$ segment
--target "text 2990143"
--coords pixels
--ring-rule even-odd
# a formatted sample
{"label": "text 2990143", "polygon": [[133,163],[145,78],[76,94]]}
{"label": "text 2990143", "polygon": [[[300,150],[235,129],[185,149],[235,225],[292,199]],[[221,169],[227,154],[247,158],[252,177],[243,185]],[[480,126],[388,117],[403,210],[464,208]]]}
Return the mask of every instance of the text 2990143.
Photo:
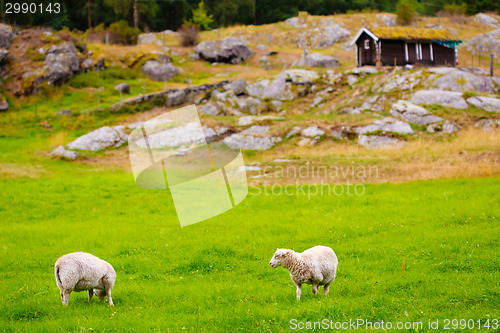
{"label": "text 2990143", "polygon": [[34,14],[41,14],[45,13],[50,14],[57,14],[61,12],[61,3],[50,3],[46,4],[40,3],[29,3],[25,2],[21,3],[13,3],[7,2],[4,9],[6,14],[25,14],[29,13]]}

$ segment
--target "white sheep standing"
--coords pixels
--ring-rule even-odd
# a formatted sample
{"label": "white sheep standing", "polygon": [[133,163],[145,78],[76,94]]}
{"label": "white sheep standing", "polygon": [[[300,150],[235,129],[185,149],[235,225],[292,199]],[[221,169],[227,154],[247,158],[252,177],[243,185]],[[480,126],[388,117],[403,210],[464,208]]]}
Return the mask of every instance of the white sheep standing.
{"label": "white sheep standing", "polygon": [[60,292],[63,304],[67,305],[69,301],[69,296],[72,291],[81,292],[79,291],[88,290],[88,300],[90,303],[94,293],[98,297],[102,300],[107,296],[109,305],[113,305],[111,295],[111,291],[114,285],[116,277],[116,272],[110,264],[88,253],[80,252],[77,252],[64,255],[57,260],[55,264],[55,274],[56,282]]}
{"label": "white sheep standing", "polygon": [[316,246],[301,253],[295,252],[289,249],[277,249],[269,264],[274,268],[281,266],[287,269],[290,273],[291,278],[297,289],[296,295],[299,300],[301,295],[301,284],[312,284],[312,288],[313,294],[317,294],[319,285],[324,285],[324,295],[328,294],[330,284],[335,280],[338,263],[337,256],[331,248],[324,246]]}

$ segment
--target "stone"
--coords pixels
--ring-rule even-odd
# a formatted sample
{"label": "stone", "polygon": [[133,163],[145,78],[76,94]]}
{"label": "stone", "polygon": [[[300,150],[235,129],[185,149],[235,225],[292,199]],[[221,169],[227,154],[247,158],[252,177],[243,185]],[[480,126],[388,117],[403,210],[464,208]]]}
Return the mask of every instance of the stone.
{"label": "stone", "polygon": [[276,100],[272,100],[271,103],[273,106],[275,111],[277,112],[281,111],[282,103],[281,101]]}
{"label": "stone", "polygon": [[89,70],[92,66],[93,64],[93,60],[90,58],[85,59],[82,63],[82,66],[85,71]]}
{"label": "stone", "polygon": [[193,61],[195,61],[200,60],[200,56],[196,53],[190,53],[188,56],[189,59]]}
{"label": "stone", "polygon": [[319,137],[323,136],[325,132],[319,128],[315,126],[310,126],[302,130],[301,135],[307,137],[315,137],[319,136]]}
{"label": "stone", "polygon": [[56,112],[56,115],[68,116],[72,116],[72,114],[71,110],[67,109],[63,109]]}
{"label": "stone", "polygon": [[371,136],[363,135],[358,136],[358,144],[365,147],[370,149],[377,148],[397,148],[401,147],[404,143],[394,138],[390,138],[383,136],[375,135]]}
{"label": "stone", "polygon": [[0,112],[4,112],[8,110],[9,109],[9,105],[5,99],[4,97],[0,96]]}
{"label": "stone", "polygon": [[476,97],[471,97],[467,99],[467,103],[468,103],[489,112],[500,112],[500,99],[494,97],[478,96],[474,96]]}
{"label": "stone", "polygon": [[384,25],[388,27],[391,27],[396,25],[396,16],[393,14],[377,14],[376,17],[383,21]]}
{"label": "stone", "polygon": [[312,141],[311,138],[301,138],[301,140],[296,144],[299,146],[303,146],[311,144]]}
{"label": "stone", "polygon": [[170,63],[162,63],[158,61],[154,60],[149,60],[142,66],[142,71],[151,79],[155,81],[165,81],[170,79],[179,73],[178,69]]}
{"label": "stone", "polygon": [[375,74],[379,73],[379,71],[376,67],[370,66],[365,66],[361,67],[357,67],[351,70],[350,71],[351,74],[362,76],[365,74]]}
{"label": "stone", "polygon": [[[171,128],[148,135],[148,140],[150,148],[159,148],[183,146],[187,146],[196,143],[202,143],[206,142],[205,136],[200,134],[200,126],[198,122],[189,122],[184,125]],[[202,128],[203,134],[207,135],[216,135],[215,130],[206,128]],[[142,148],[146,148],[146,143],[144,139],[140,139],[135,143]],[[152,125],[149,122],[148,125]]]}
{"label": "stone", "polygon": [[337,130],[333,130],[330,132],[330,136],[338,140],[343,140],[344,138],[342,131]]}
{"label": "stone", "polygon": [[246,89],[247,84],[245,80],[243,79],[239,79],[231,83],[231,88],[236,96],[238,96],[244,94]]}
{"label": "stone", "polygon": [[414,132],[409,124],[389,117],[382,120],[375,120],[373,124],[356,128],[356,133],[360,134],[364,134],[377,131],[390,132],[401,134],[413,134]]}
{"label": "stone", "polygon": [[340,65],[340,64],[337,58],[330,56],[325,55],[318,53],[312,53],[302,57],[297,65],[301,66],[322,67],[329,68],[336,67]]}
{"label": "stone", "polygon": [[266,150],[271,148],[277,143],[281,141],[281,138],[277,137],[259,136],[247,135],[240,133],[236,133],[224,138],[223,142],[228,146],[233,149],[261,150]]}
{"label": "stone", "polygon": [[59,157],[67,159],[74,160],[78,157],[78,153],[73,151],[68,150],[67,151],[63,145],[61,145],[59,146],[51,152],[51,155],[57,157]]}
{"label": "stone", "polygon": [[[323,27],[322,29],[318,28],[314,28],[308,31],[308,35],[313,37],[307,42],[310,44],[310,48],[324,48],[329,47],[335,43],[349,36],[350,36],[350,31],[344,28],[337,24],[334,24]],[[303,46],[305,38],[305,34],[304,33],[300,35],[297,43],[299,47]]]}
{"label": "stone", "polygon": [[169,106],[174,106],[183,104],[186,100],[186,92],[183,90],[175,90],[173,91],[172,91],[167,94],[167,98],[166,105]]}
{"label": "stone", "polygon": [[281,73],[277,75],[277,78],[283,78],[286,80],[290,80],[293,84],[298,85],[309,84],[313,84],[319,77],[319,75],[314,71],[307,70],[301,69],[288,69],[290,70],[286,70]]}
{"label": "stone", "polygon": [[440,117],[429,114],[428,110],[422,107],[409,102],[404,100],[400,100],[393,104],[390,113],[394,116],[401,117],[402,119],[414,124],[424,125],[438,122],[444,120]]}
{"label": "stone", "polygon": [[457,68],[445,67],[439,67],[435,68],[429,68],[428,71],[436,74],[441,75],[433,81],[435,87],[440,90],[448,90],[458,92],[469,91],[483,93],[490,93],[498,91],[491,77],[472,73]]}
{"label": "stone", "polygon": [[480,23],[486,25],[494,27],[498,26],[498,21],[494,18],[486,14],[482,13],[479,13],[475,15],[475,20]]}
{"label": "stone", "polygon": [[419,90],[414,93],[410,100],[411,103],[424,105],[429,104],[436,104],[444,106],[451,107],[459,109],[464,109],[468,107],[468,106],[461,93],[457,92],[438,90]]}
{"label": "stone", "polygon": [[57,84],[65,82],[76,73],[80,70],[80,62],[75,45],[72,43],[67,42],[62,44],[52,46],[47,53],[45,60],[45,65],[39,74],[44,79],[46,79],[48,84]]}
{"label": "stone", "polygon": [[123,83],[119,83],[119,84],[115,86],[115,90],[124,94],[130,94],[130,88],[129,84],[128,84],[124,82]]}
{"label": "stone", "polygon": [[204,114],[211,115],[219,115],[220,113],[218,107],[211,103],[207,103],[199,108],[199,112]]}
{"label": "stone", "polygon": [[288,18],[285,22],[290,26],[296,28],[302,28],[307,27],[307,24],[303,22],[297,17],[290,17],[292,18]]}
{"label": "stone", "polygon": [[5,24],[1,23],[0,24],[0,48],[8,49],[6,48],[8,48],[15,37],[15,35],[12,31],[11,27]]}
{"label": "stone", "polygon": [[83,150],[96,151],[104,149],[111,147],[119,147],[128,140],[128,135],[124,133],[118,128],[113,128],[106,126],[104,126],[80,137],[75,140],[66,146],[70,149]]}
{"label": "stone", "polygon": [[218,41],[212,40],[199,43],[194,50],[200,57],[200,58],[212,63],[224,63],[239,64],[254,54],[253,52],[242,39],[235,37],[227,37],[220,40],[220,46]]}
{"label": "stone", "polygon": [[448,134],[452,134],[458,131],[458,129],[453,123],[447,122],[444,125],[443,123],[442,131],[443,133]]}
{"label": "stone", "polygon": [[252,114],[257,114],[262,104],[260,100],[257,98],[252,97],[248,97],[243,99],[238,99],[237,103],[239,108],[240,109],[244,111],[249,112]]}
{"label": "stone", "polygon": [[491,119],[480,119],[480,120],[476,122],[474,126],[476,127],[480,127],[483,130],[487,131],[492,130],[492,129],[495,124],[493,120]]}
{"label": "stone", "polygon": [[254,125],[249,128],[248,128],[241,132],[241,134],[262,134],[268,132],[270,128],[268,127],[270,126],[264,126]]}
{"label": "stone", "polygon": [[285,137],[287,139],[299,133],[301,129],[299,128],[301,127],[296,126],[294,127],[289,131]]}

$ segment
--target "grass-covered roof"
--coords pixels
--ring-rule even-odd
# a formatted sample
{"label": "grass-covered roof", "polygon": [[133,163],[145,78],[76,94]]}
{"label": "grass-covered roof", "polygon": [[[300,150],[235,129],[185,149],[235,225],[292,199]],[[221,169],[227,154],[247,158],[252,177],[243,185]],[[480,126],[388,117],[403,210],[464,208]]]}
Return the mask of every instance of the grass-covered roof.
{"label": "grass-covered roof", "polygon": [[440,29],[419,28],[403,27],[379,27],[371,29],[371,30],[376,36],[382,39],[387,39],[410,40],[416,39],[421,40],[455,40],[448,31]]}

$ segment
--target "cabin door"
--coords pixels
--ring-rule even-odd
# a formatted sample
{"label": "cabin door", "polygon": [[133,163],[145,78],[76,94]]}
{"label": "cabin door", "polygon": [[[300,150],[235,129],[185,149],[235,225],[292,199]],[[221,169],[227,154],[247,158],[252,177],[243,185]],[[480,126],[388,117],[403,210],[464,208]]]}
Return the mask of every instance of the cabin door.
{"label": "cabin door", "polygon": [[407,43],[406,48],[407,46],[408,57],[408,59],[407,63],[412,64],[413,64],[418,61],[417,56],[416,43]]}
{"label": "cabin door", "polygon": [[373,40],[369,38],[368,38],[363,41],[363,42],[361,46],[361,60],[362,65],[374,65],[374,56],[375,50],[374,52],[375,46]]}

